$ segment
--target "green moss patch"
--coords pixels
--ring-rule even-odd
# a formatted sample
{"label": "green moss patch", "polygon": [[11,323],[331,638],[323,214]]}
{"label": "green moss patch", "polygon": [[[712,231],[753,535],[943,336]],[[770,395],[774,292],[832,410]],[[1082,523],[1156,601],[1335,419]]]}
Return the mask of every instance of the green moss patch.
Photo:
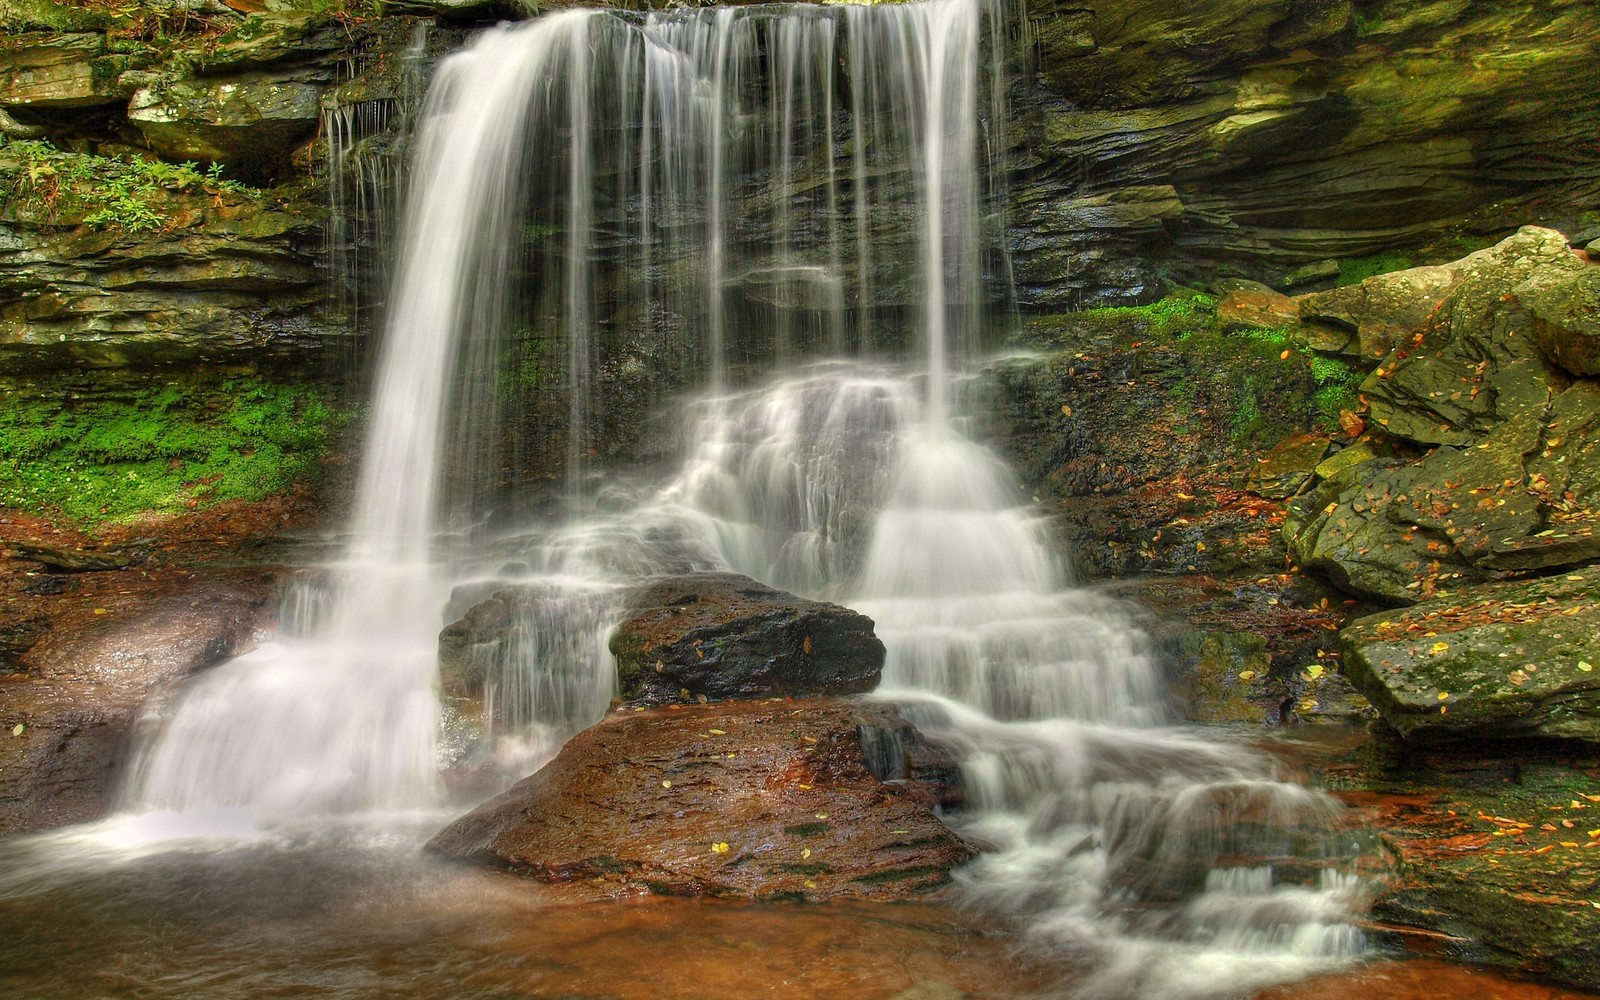
{"label": "green moss patch", "polygon": [[0,505],[63,515],[82,523],[127,520],[141,514],[178,512],[229,500],[257,501],[286,491],[317,471],[343,414],[318,392],[249,375],[232,375],[213,380],[198,374],[153,385],[124,387],[90,395],[70,392],[54,397],[0,385]]}

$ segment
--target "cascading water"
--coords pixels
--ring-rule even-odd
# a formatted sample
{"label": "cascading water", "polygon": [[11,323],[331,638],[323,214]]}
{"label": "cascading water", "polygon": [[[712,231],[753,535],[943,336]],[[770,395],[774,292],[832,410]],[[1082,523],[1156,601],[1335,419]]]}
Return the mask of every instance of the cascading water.
{"label": "cascading water", "polygon": [[[1022,920],[1029,940],[1089,964],[1085,994],[1184,996],[1235,992],[1344,960],[1360,943],[1344,920],[1357,890],[1318,854],[1333,808],[1246,751],[1164,726],[1163,687],[1149,640],[1115,600],[1067,587],[1042,521],[1022,506],[1006,465],[966,434],[958,379],[975,360],[983,307],[995,297],[984,283],[985,144],[996,127],[981,65],[985,11],[976,0],[935,0],[906,6],[745,8],[632,16],[577,10],[491,31],[440,67],[422,116],[405,229],[350,546],[316,630],[210,672],[177,705],[137,764],[130,800],[150,809],[248,808],[276,816],[358,811],[439,802],[435,649],[440,625],[498,586],[520,586],[532,609],[482,667],[500,744],[533,741],[521,767],[602,713],[614,687],[602,641],[627,586],[652,573],[727,568],[803,594],[839,600],[872,615],[888,650],[883,695],[903,703],[928,733],[961,750],[972,806],[951,820],[989,850],[961,876],[971,899]],[[618,435],[606,422],[610,395],[652,366],[667,384],[704,390],[682,425],[679,468],[657,486],[600,481],[593,462]],[[530,454],[563,466],[570,516],[487,544],[441,545],[453,533],[481,538],[486,511],[505,502]],[[553,390],[570,402],[539,417],[547,442],[519,442],[506,432],[507,411]],[[917,363],[859,360],[897,345],[896,315],[914,315]],[[793,359],[845,351],[857,360],[805,366]]]}

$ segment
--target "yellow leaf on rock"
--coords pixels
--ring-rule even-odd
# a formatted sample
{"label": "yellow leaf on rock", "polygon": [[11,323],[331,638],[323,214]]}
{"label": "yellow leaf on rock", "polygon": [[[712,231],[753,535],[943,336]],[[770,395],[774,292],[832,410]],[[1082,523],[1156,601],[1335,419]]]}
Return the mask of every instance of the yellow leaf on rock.
{"label": "yellow leaf on rock", "polygon": [[96,608],[92,610],[94,615],[103,615],[108,613],[106,608]]}
{"label": "yellow leaf on rock", "polygon": [[1240,680],[1247,682],[1254,679],[1257,675],[1255,671],[1247,670],[1241,672],[1237,675]]}
{"label": "yellow leaf on rock", "polygon": [[12,730],[13,736],[21,736],[25,730],[25,725],[19,722]]}
{"label": "yellow leaf on rock", "polygon": [[709,733],[713,735],[726,735],[726,732],[720,729],[710,729]]}
{"label": "yellow leaf on rock", "polygon": [[1448,650],[1449,644],[1445,642],[1441,641],[1434,643],[1431,647],[1431,652],[1437,654]]}
{"label": "yellow leaf on rock", "polygon": [[711,850],[715,853],[725,853],[730,850],[730,845],[726,842],[718,842],[711,845]]}
{"label": "yellow leaf on rock", "polygon": [[1581,671],[1586,672],[1590,672],[1593,670],[1593,666],[1589,662],[1580,660],[1577,664],[1577,668]]}
{"label": "yellow leaf on rock", "polygon": [[802,858],[807,858],[807,859],[811,856],[812,852],[809,848],[805,848],[802,852]]}
{"label": "yellow leaf on rock", "polygon": [[1308,667],[1305,672],[1307,680],[1317,680],[1324,672],[1325,668],[1319,664],[1315,664]]}
{"label": "yellow leaf on rock", "polygon": [[670,789],[672,786],[672,782],[669,780],[662,780],[661,787],[665,789]]}
{"label": "yellow leaf on rock", "polygon": [[1447,701],[1450,697],[1450,693],[1442,691],[1438,693],[1437,698],[1440,701]]}

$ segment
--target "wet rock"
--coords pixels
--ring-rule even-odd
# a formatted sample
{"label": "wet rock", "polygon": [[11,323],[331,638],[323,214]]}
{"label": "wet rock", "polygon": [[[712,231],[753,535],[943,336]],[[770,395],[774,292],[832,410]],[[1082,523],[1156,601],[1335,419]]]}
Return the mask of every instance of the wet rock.
{"label": "wet rock", "polygon": [[1592,265],[1582,270],[1563,269],[1550,276],[1537,275],[1513,290],[1517,300],[1532,314],[1534,334],[1543,350],[1566,371],[1579,376],[1600,375],[1600,269]]}
{"label": "wet rock", "polygon": [[0,101],[5,107],[39,109],[75,109],[115,103],[127,99],[130,91],[117,85],[116,76],[128,63],[128,57],[108,54],[105,35],[94,32],[60,33],[42,32],[11,34],[0,51]]}
{"label": "wet rock", "polygon": [[169,683],[251,649],[265,630],[261,599],[252,593],[209,586],[113,607],[63,611],[19,659],[20,671],[0,681],[0,834],[39,830],[98,818],[112,803],[134,722],[146,700]]}
{"label": "wet rock", "polygon": [[101,549],[89,549],[68,545],[58,545],[41,542],[14,540],[5,543],[5,547],[16,558],[38,563],[49,569],[70,572],[99,571],[121,569],[143,561],[149,555],[144,545],[120,546]]}
{"label": "wet rock", "polygon": [[320,123],[322,86],[294,77],[273,78],[250,75],[217,79],[180,79],[138,89],[131,98],[128,117],[160,155],[171,160],[229,164],[248,177],[269,176],[287,162],[290,151],[313,135]]}
{"label": "wet rock", "polygon": [[1280,442],[1258,460],[1251,472],[1247,488],[1263,497],[1282,499],[1295,495],[1310,481],[1315,470],[1328,454],[1330,442],[1325,436],[1304,433],[1292,435]]}
{"label": "wet rock", "polygon": [[1538,274],[1545,281],[1588,268],[1567,250],[1565,238],[1553,230],[1524,227],[1516,235],[1443,268],[1453,286],[1436,304],[1428,305],[1427,319],[1407,342],[1396,347],[1360,389],[1370,402],[1372,421],[1393,435],[1426,445],[1466,445],[1499,422],[1530,411],[1541,414],[1565,382],[1565,376],[1545,357],[1534,336],[1530,314],[1516,301],[1514,290]]}
{"label": "wet rock", "polygon": [[[1328,766],[1323,779],[1362,816],[1362,826],[1381,831],[1396,868],[1378,884],[1371,915],[1386,926],[1424,928],[1418,950],[1433,955],[1441,945],[1458,960],[1516,970],[1523,976],[1593,990],[1600,986],[1600,909],[1593,908],[1592,832],[1600,822],[1600,806],[1588,798],[1595,786],[1595,754],[1582,744],[1527,741],[1512,746],[1502,743],[1457,743],[1428,749],[1389,738],[1349,751]],[[1430,978],[1417,995],[1439,995],[1436,980]],[[1550,998],[1568,995],[1551,987]]]}
{"label": "wet rock", "polygon": [[1300,305],[1293,299],[1264,286],[1229,291],[1217,305],[1218,319],[1224,330],[1249,329],[1275,329],[1298,326],[1301,318]]}
{"label": "wet rock", "polygon": [[946,793],[905,766],[900,773],[874,774],[863,748],[863,732],[905,734],[907,725],[888,707],[844,702],[774,700],[621,711],[574,737],[546,767],[435,835],[428,848],[450,856],[506,868],[550,882],[599,881],[597,891],[648,891],[661,894],[823,899],[840,897],[901,898],[947,885],[950,870],[974,852],[939,822],[930,807]]}
{"label": "wet rock", "polygon": [[848,694],[869,691],[878,684],[885,648],[874,634],[871,619],[836,605],[798,598],[738,575],[706,573],[675,577],[647,586],[634,600],[635,611],[613,633],[609,645],[617,660],[622,697],[644,704],[662,704],[687,696],[712,699],[753,698],[780,695]]}
{"label": "wet rock", "polygon": [[1402,611],[1388,612],[1357,619],[1340,632],[1347,672],[1391,727],[1407,738],[1550,736],[1600,741],[1600,624],[1600,605],[1593,597],[1600,585],[1600,566],[1528,582],[1500,583],[1452,591]]}

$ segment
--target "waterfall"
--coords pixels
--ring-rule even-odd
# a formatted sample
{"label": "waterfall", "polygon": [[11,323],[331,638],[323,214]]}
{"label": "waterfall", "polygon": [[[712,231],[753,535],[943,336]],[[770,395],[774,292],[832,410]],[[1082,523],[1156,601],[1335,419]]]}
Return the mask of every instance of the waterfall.
{"label": "waterfall", "polygon": [[[960,876],[969,898],[1019,920],[1030,943],[1083,958],[1089,995],[1207,996],[1246,989],[1346,960],[1361,944],[1345,918],[1360,891],[1325,850],[1331,801],[1276,777],[1262,757],[1173,727],[1152,645],[1123,604],[1072,586],[1005,464],[970,436],[968,395],[986,316],[1006,295],[985,273],[985,219],[1003,185],[988,161],[998,134],[998,74],[984,72],[985,30],[1001,20],[979,0],[864,7],[767,6],[633,15],[576,9],[489,31],[440,65],[422,112],[351,537],[311,629],[207,673],[153,727],[128,791],[131,804],[186,813],[235,808],[272,818],[439,804],[441,759],[480,753],[514,777],[603,713],[615,683],[602,644],[628,586],[649,575],[720,568],[872,615],[888,650],[883,687],[929,734],[960,751],[972,805],[951,822],[989,850]],[[512,633],[485,664],[488,732],[441,751],[436,652],[440,626],[503,586],[527,597]],[[603,460],[630,444],[675,458],[671,471],[619,476]],[[681,414],[672,440],[641,444],[650,404],[672,399]],[[562,501],[533,516],[525,494],[553,476]]]}

